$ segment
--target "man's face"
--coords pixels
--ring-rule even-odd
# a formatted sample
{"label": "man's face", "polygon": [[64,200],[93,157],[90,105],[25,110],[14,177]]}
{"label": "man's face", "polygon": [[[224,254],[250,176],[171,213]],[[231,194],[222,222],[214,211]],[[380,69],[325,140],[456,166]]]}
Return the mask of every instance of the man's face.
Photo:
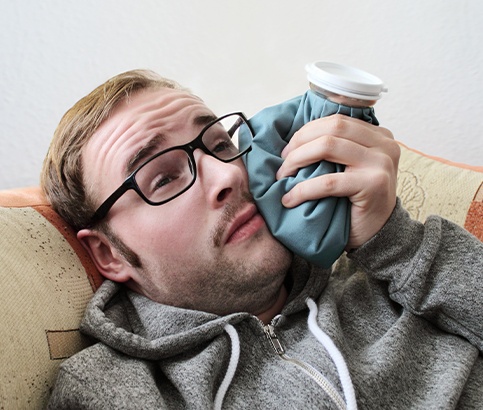
{"label": "man's face", "polygon": [[[160,206],[149,206],[132,190],[125,193],[113,206],[106,217],[112,231],[126,247],[136,254],[141,263],[141,267],[132,266],[116,252],[116,247],[111,246],[113,261],[109,262],[108,252],[91,252],[102,273],[110,279],[127,282],[131,288],[160,303],[223,314],[239,311],[248,311],[254,314],[262,312],[277,296],[291,260],[291,255],[269,232],[248,191],[248,177],[241,158],[228,164],[222,162],[198,150],[194,152],[198,173],[196,182],[189,190],[173,200]],[[202,118],[214,115],[200,99],[184,91],[168,89],[145,90],[122,102],[96,132],[83,150],[83,165],[87,189],[99,205],[126,179],[128,164],[141,155],[145,159],[166,148],[187,143],[196,137],[203,127]]]}

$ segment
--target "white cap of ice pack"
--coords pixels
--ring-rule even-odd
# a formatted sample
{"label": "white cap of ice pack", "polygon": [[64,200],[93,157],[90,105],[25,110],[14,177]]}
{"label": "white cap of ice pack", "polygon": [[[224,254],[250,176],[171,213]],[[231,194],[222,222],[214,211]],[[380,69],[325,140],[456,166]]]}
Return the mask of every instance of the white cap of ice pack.
{"label": "white cap of ice pack", "polygon": [[362,100],[376,100],[381,98],[381,92],[388,92],[381,79],[360,69],[345,65],[327,62],[315,62],[306,65],[307,79],[314,85],[333,93]]}

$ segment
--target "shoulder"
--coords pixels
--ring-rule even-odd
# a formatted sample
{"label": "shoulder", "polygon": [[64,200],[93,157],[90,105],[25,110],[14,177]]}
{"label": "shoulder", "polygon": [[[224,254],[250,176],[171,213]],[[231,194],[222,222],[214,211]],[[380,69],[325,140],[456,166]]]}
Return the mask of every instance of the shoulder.
{"label": "shoulder", "polygon": [[152,373],[153,362],[148,361],[127,355],[108,346],[102,343],[98,343],[78,353],[65,361],[61,366],[61,371],[67,372],[79,378],[85,379],[98,378],[113,380],[125,377],[126,372],[132,373],[133,371]]}
{"label": "shoulder", "polygon": [[65,361],[61,366],[51,399],[50,408],[68,408],[72,406],[79,408],[101,408],[105,404],[109,408],[122,408],[129,403],[137,408],[132,399],[133,395],[140,398],[139,408],[149,408],[149,402],[161,399],[159,390],[156,386],[155,375],[155,363],[128,356],[103,344],[98,343],[78,353]]}

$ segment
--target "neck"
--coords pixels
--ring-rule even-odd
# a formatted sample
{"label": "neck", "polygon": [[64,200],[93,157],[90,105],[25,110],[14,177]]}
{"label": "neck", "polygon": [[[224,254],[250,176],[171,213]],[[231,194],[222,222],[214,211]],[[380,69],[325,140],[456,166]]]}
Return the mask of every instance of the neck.
{"label": "neck", "polygon": [[276,315],[280,313],[284,306],[288,296],[287,290],[286,290],[285,286],[282,286],[275,302],[269,309],[256,316],[265,324],[268,324]]}

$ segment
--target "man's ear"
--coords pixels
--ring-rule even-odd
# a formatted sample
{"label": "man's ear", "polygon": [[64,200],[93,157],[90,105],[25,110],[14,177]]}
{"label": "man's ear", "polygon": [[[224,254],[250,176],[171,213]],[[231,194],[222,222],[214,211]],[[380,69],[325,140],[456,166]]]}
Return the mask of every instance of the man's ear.
{"label": "man's ear", "polygon": [[131,267],[103,233],[94,230],[84,229],[77,232],[77,237],[90,256],[100,273],[106,278],[115,282],[125,282],[131,279],[130,271]]}

